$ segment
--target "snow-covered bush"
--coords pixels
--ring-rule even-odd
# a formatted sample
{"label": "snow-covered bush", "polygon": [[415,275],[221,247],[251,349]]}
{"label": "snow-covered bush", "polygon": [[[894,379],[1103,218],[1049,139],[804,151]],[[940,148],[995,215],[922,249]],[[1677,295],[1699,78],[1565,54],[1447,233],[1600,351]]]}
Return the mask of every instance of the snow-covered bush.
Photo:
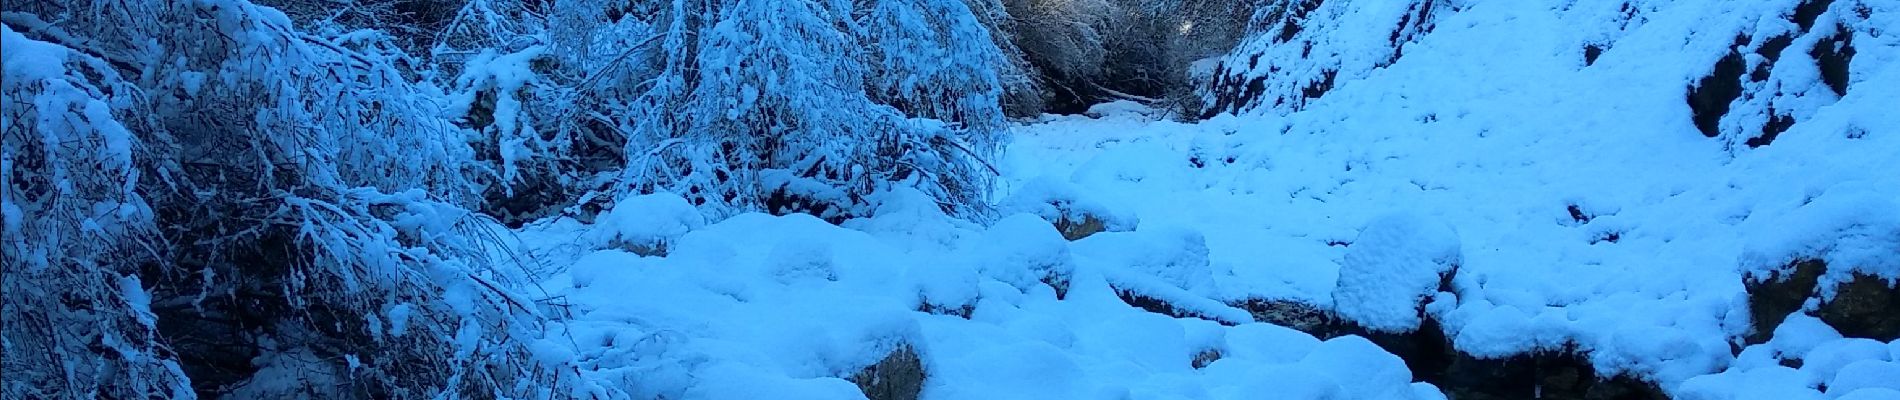
{"label": "snow-covered bush", "polygon": [[115,115],[139,105],[140,95],[103,59],[54,44],[30,39],[6,25],[0,25],[0,47],[5,48],[0,83],[0,182],[0,274],[0,311],[0,374],[6,375],[0,398],[74,398],[98,396],[130,398],[189,398],[191,389],[175,355],[159,341],[160,332],[152,312],[152,298],[141,279],[143,263],[161,262],[156,247],[162,246],[151,205],[137,188],[147,160],[134,157],[148,146],[166,144],[142,137]]}
{"label": "snow-covered bush", "polygon": [[7,104],[6,130],[5,203],[9,243],[6,280],[7,394],[31,397],[191,397],[190,391],[251,397],[425,397],[447,392],[473,396],[531,392],[559,366],[533,363],[520,339],[537,336],[540,307],[514,291],[528,279],[491,230],[494,221],[470,213],[489,173],[468,147],[469,133],[446,120],[443,94],[397,67],[407,60],[383,34],[356,32],[325,38],[298,32],[285,14],[239,0],[159,1],[38,3],[6,14]]}
{"label": "snow-covered bush", "polygon": [[[1067,82],[1093,82],[1099,76],[1106,53],[1103,42],[1106,38],[1103,32],[1116,10],[1115,3],[1108,0],[1005,0],[1009,15],[1016,21],[1015,36],[1017,43],[1042,73],[1054,79],[1056,84]],[[1058,87],[1052,89],[1064,91],[1073,96],[1078,88]]]}

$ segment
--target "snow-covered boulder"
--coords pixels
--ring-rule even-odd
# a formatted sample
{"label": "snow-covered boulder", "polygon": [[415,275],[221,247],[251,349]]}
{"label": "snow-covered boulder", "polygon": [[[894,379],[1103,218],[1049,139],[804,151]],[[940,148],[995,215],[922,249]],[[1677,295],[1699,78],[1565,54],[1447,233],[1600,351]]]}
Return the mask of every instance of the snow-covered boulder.
{"label": "snow-covered boulder", "polygon": [[1196,294],[1209,295],[1214,293],[1214,272],[1209,261],[1209,252],[1205,236],[1197,230],[1175,227],[1153,227],[1130,232],[1118,232],[1096,235],[1075,243],[1073,248],[1078,257],[1085,257],[1100,265],[1118,266],[1119,274],[1111,272],[1111,276],[1127,275],[1130,279],[1150,280]]}
{"label": "snow-covered boulder", "polygon": [[1058,299],[1065,296],[1074,267],[1074,263],[1067,240],[1046,220],[1032,214],[1015,214],[999,220],[981,235],[983,246],[979,248],[979,268],[984,275],[1021,289],[1027,290],[1038,283],[1045,284],[1054,289]]}
{"label": "snow-covered boulder", "polygon": [[[1900,212],[1900,205],[1881,193],[1880,188],[1862,184],[1835,185],[1799,207],[1767,218],[1750,230],[1742,258],[1750,313],[1755,326],[1749,341],[1756,343],[1767,339],[1760,334],[1774,331],[1782,316],[1798,311],[1809,311],[1845,335],[1889,341],[1900,337],[1900,302],[1900,253]],[[1805,308],[1811,300],[1819,305],[1811,310]]]}
{"label": "snow-covered boulder", "polygon": [[622,249],[645,256],[663,256],[667,254],[670,244],[689,231],[702,227],[706,222],[703,215],[682,197],[669,193],[659,193],[629,197],[619,200],[611,209],[597,217],[595,225],[583,238],[596,247]]}
{"label": "snow-covered boulder", "polygon": [[1079,240],[1099,232],[1110,231],[1127,231],[1135,229],[1139,220],[1132,214],[1116,212],[1100,202],[1084,196],[1075,185],[1046,176],[1032,179],[1000,203],[999,208],[1006,213],[1026,213],[1038,216],[1053,223],[1062,236],[1069,240]]}
{"label": "snow-covered boulder", "polygon": [[1418,329],[1424,318],[1423,304],[1437,292],[1450,290],[1450,282],[1461,261],[1461,242],[1456,232],[1447,224],[1410,214],[1390,214],[1373,220],[1350,246],[1339,271],[1338,283],[1333,294],[1336,314],[1373,332],[1404,333]]}

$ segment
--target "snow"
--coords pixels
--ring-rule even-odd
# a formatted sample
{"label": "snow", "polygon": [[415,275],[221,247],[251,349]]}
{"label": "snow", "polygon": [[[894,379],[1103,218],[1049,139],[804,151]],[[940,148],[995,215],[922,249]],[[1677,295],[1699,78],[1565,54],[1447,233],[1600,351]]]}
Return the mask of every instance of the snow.
{"label": "snow", "polygon": [[[1202,93],[1221,114],[1194,123],[1158,119],[1171,113],[1128,100],[1095,105],[1085,114],[1006,123],[998,107],[1007,61],[967,1],[885,0],[866,10],[851,1],[679,3],[659,11],[673,21],[630,21],[594,32],[577,63],[590,73],[616,69],[618,37],[654,33],[663,47],[638,56],[609,80],[635,86],[569,89],[542,61],[572,49],[539,44],[471,52],[451,97],[349,65],[348,60],[319,57],[288,31],[290,16],[242,2],[200,2],[211,33],[228,34],[229,60],[189,66],[152,94],[99,87],[70,66],[99,60],[0,26],[7,94],[38,114],[5,113],[8,128],[31,117],[46,188],[98,198],[68,203],[0,201],[0,232],[49,241],[76,232],[113,239],[157,218],[136,192],[140,161],[140,136],[114,120],[124,96],[227,98],[258,85],[278,104],[239,117],[268,130],[313,127],[256,147],[265,170],[288,158],[318,188],[338,191],[340,204],[285,193],[286,213],[325,263],[363,268],[313,271],[354,295],[393,281],[436,286],[362,310],[378,340],[434,334],[451,343],[457,365],[475,365],[495,340],[521,340],[529,363],[559,366],[575,398],[854,399],[863,396],[848,378],[900,348],[915,349],[926,372],[924,399],[1249,399],[1444,399],[1445,395],[1364,336],[1321,337],[1256,320],[1239,302],[1265,299],[1303,303],[1381,335],[1440,328],[1464,354],[1489,360],[1536,352],[1577,351],[1604,377],[1627,374],[1684,399],[1900,399],[1900,343],[1848,337],[1803,310],[1787,317],[1765,344],[1741,345],[1750,323],[1744,283],[1810,258],[1828,262],[1821,298],[1857,273],[1900,282],[1900,90],[1900,1],[1834,2],[1808,30],[1787,19],[1796,0],[1749,2],[1523,0],[1304,2],[1225,56],[1195,62],[1191,70],[1254,91],[1241,105],[1218,84]],[[465,169],[491,175],[508,192],[533,178],[603,184],[625,194],[589,223],[558,215],[514,230],[461,224],[482,196]],[[392,265],[471,245],[451,240],[478,228],[523,248],[534,302],[475,289],[488,278],[450,260],[411,270]],[[271,342],[234,398],[343,388],[346,377],[313,348]],[[625,137],[624,168],[587,177],[544,170],[581,160],[568,136],[533,107],[564,97],[600,96],[575,113]],[[1684,96],[1729,53],[1762,70],[1705,136]],[[1856,47],[1844,95],[1834,92],[1810,51],[1845,30]],[[35,242],[17,257],[42,269],[91,258],[96,245]],[[143,325],[154,326],[153,294],[136,275],[115,276],[114,297]],[[820,216],[752,213],[778,191],[836,205]],[[493,128],[471,133],[419,115],[465,116],[491,90]],[[521,304],[528,327],[476,323],[494,297]],[[1070,240],[1058,225],[1092,219],[1105,231]],[[1777,36],[1793,43],[1773,65],[1758,51]],[[1767,146],[1757,146],[1778,116],[1798,121]],[[1124,296],[1164,302],[1168,313],[1130,306]],[[466,138],[479,143],[498,169],[479,164]],[[73,227],[39,223],[48,214],[75,215]],[[9,142],[0,171],[21,169]],[[342,39],[379,42],[369,30]],[[1585,44],[1603,51],[1585,62]]]}
{"label": "snow", "polygon": [[1418,304],[1440,290],[1441,276],[1451,275],[1460,264],[1461,246],[1457,233],[1447,225],[1412,214],[1390,214],[1375,218],[1356,238],[1349,247],[1340,266],[1338,283],[1333,293],[1335,310],[1340,316],[1352,320],[1373,331],[1401,333],[1416,330],[1421,322]]}
{"label": "snow", "polygon": [[[808,216],[744,214],[687,231],[664,257],[643,257],[610,248],[576,256],[567,272],[548,279],[543,289],[576,305],[575,317],[554,329],[578,345],[572,352],[592,368],[587,374],[607,382],[624,381],[626,392],[702,398],[742,398],[770,393],[775,398],[850,398],[857,392],[843,380],[904,342],[917,348],[929,373],[924,398],[1036,398],[1171,397],[1252,398],[1261,382],[1298,382],[1292,390],[1366,398],[1421,398],[1410,377],[1402,361],[1358,337],[1325,341],[1282,327],[1250,323],[1230,327],[1199,319],[1176,319],[1127,306],[1115,296],[1104,273],[1166,280],[1134,262],[1205,261],[1205,256],[1172,248],[1192,244],[1192,232],[1157,228],[1065,242],[1044,219],[1023,213],[1006,217],[989,226],[939,226],[957,233],[945,236],[882,231],[875,235],[847,227],[883,227],[919,224],[919,213],[893,206],[892,212],[835,226]],[[521,233],[527,244],[553,247],[577,230],[598,229],[606,225],[542,224]],[[924,302],[974,305],[969,318],[918,311]],[[1047,273],[1071,274],[1069,296],[1059,301],[1041,279]],[[1201,371],[1190,366],[1191,357],[1206,349],[1219,349],[1223,357]],[[1171,252],[1147,258],[1128,258],[1160,250]],[[1135,261],[1100,261],[1097,257],[1124,257]],[[1114,235],[1157,240],[1116,240]],[[1272,379],[1233,379],[1259,375]]]}
{"label": "snow", "polygon": [[1900,363],[1873,359],[1868,359],[1854,362],[1841,368],[1826,384],[1830,395],[1852,394],[1860,391],[1881,389],[1900,390]]}
{"label": "snow", "polygon": [[1042,176],[1019,182],[1009,196],[1000,201],[997,207],[1003,213],[1028,213],[1053,221],[1067,218],[1072,221],[1080,221],[1089,216],[1102,221],[1107,231],[1126,231],[1135,229],[1139,223],[1138,216],[1083,193],[1075,185],[1063,179],[1051,176]]}
{"label": "snow", "polygon": [[1157,110],[1131,100],[1119,100],[1090,106],[1083,114],[1098,118],[1111,118],[1145,120],[1151,119],[1158,114]]}
{"label": "snow", "polygon": [[595,246],[636,247],[651,249],[664,248],[668,243],[691,230],[705,225],[704,217],[682,197],[668,193],[631,196],[619,200],[608,210],[597,216],[593,227],[586,231],[584,239]]}
{"label": "snow", "polygon": [[1893,400],[1900,399],[1900,390],[1889,389],[1885,388],[1867,388],[1869,389],[1858,390],[1839,397],[1838,400]]}

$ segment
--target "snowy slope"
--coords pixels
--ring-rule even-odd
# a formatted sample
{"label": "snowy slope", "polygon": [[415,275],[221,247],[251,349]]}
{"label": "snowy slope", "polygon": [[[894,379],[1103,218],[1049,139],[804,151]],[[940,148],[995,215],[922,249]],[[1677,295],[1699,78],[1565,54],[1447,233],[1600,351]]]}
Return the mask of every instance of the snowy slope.
{"label": "snowy slope", "polygon": [[[1392,286],[1433,297],[1429,269],[1456,263],[1455,294],[1437,294],[1426,308],[1459,351],[1482,358],[1561,349],[1581,350],[1602,376],[1621,374],[1648,381],[1681,398],[1896,398],[1900,343],[1845,338],[1812,318],[1791,316],[1770,342],[1735,350],[1750,326],[1743,278],[1810,257],[1841,265],[1828,280],[1853,272],[1900,280],[1900,69],[1900,4],[1841,0],[1819,16],[1819,26],[1852,25],[1855,48],[1844,96],[1831,92],[1810,63],[1778,62],[1768,83],[1792,89],[1741,99],[1715,139],[1698,130],[1684,96],[1733,47],[1736,32],[1766,32],[1740,47],[1757,49],[1768,36],[1798,29],[1787,19],[1797,2],[1677,2],[1463,1],[1433,14],[1429,33],[1414,32],[1393,61],[1342,59],[1325,95],[1191,124],[1151,120],[1149,112],[1110,106],[1099,117],[1053,116],[1018,127],[1002,161],[1004,209],[1042,215],[1006,215],[988,226],[950,218],[916,194],[887,194],[873,217],[834,226],[810,217],[748,214],[704,225],[665,206],[676,198],[621,203],[609,219],[669,229],[598,234],[603,227],[556,220],[524,229],[522,239],[556,262],[573,264],[544,287],[570,304],[574,319],[556,328],[569,342],[542,345],[550,360],[570,360],[610,398],[857,398],[860,392],[846,379],[901,346],[915,347],[927,372],[923,398],[1438,398],[1443,394],[1414,378],[1401,360],[1356,335],[1327,340],[1252,319],[1230,303],[1252,298],[1310,303],[1369,325],[1411,330],[1418,316],[1392,315]],[[1069,243],[1046,222],[1062,212],[1023,205],[1020,194],[1067,197],[1113,221],[1110,231]],[[1775,101],[1798,120],[1765,147],[1744,145],[1765,121],[1748,120]],[[1204,318],[1172,318],[1127,305],[1116,291],[1135,288]],[[1404,8],[1332,6],[1313,15],[1398,17]],[[665,241],[666,254],[643,257],[601,238]],[[1365,229],[1400,214],[1403,228]],[[1793,48],[1807,48],[1826,36],[1802,34]],[[1384,39],[1318,45],[1379,46]],[[1799,368],[1779,365],[1776,357],[1807,360]],[[1407,266],[1419,256],[1447,263]],[[1585,62],[1589,43],[1604,49]]]}

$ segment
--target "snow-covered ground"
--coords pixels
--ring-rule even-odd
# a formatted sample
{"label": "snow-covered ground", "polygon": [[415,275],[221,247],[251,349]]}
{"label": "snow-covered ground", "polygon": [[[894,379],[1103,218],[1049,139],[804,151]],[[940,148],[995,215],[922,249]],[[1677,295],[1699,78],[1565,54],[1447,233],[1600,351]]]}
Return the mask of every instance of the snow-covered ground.
{"label": "snow-covered ground", "polygon": [[[1418,316],[1390,304],[1435,291],[1434,260],[1457,265],[1456,293],[1437,294],[1427,308],[1459,351],[1481,358],[1563,349],[1581,350],[1602,376],[1622,374],[1654,382],[1676,397],[1715,399],[1900,399],[1900,343],[1846,338],[1815,319],[1794,315],[1765,345],[1739,345],[1750,328],[1743,277],[1807,257],[1838,265],[1824,280],[1855,274],[1900,278],[1900,37],[1860,35],[1847,95],[1808,91],[1801,120],[1767,146],[1749,148],[1728,137],[1705,138],[1692,123],[1683,93],[1722,53],[1705,51],[1698,30],[1765,22],[1715,3],[1657,8],[1588,66],[1574,26],[1589,13],[1549,10],[1543,2],[1483,2],[1437,20],[1435,32],[1405,47],[1404,60],[1341,83],[1297,112],[1218,117],[1193,124],[1154,120],[1150,111],[1121,105],[1099,108],[1098,117],[1052,116],[1017,127],[1003,161],[999,220],[985,225],[945,217],[930,200],[898,191],[878,200],[877,216],[834,226],[812,217],[749,214],[708,224],[676,197],[661,194],[621,202],[598,225],[553,220],[518,232],[549,263],[569,266],[544,288],[570,305],[575,319],[557,329],[573,342],[540,345],[553,361],[577,356],[586,376],[636,383],[598,391],[645,398],[854,398],[862,395],[846,378],[902,346],[914,346],[927,372],[924,399],[1171,398],[1440,398],[1438,388],[1414,381],[1403,361],[1356,335],[1325,340],[1253,319],[1228,303],[1249,299],[1291,300],[1333,310],[1368,327],[1416,328]],[[1067,242],[1037,205],[1053,198],[1102,215],[1111,231]],[[1132,288],[1207,318],[1173,318],[1127,305],[1115,291]],[[1776,84],[1791,85],[1801,68],[1784,62]],[[1869,23],[1892,22],[1900,10],[1881,8]]]}

